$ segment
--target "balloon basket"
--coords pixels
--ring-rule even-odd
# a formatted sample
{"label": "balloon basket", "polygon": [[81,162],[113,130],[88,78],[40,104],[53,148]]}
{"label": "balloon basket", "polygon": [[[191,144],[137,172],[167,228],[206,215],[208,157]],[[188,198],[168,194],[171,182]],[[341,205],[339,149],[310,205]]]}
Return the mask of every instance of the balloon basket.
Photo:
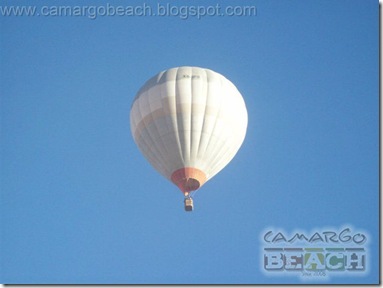
{"label": "balloon basket", "polygon": [[185,206],[185,211],[193,211],[194,206],[193,205],[193,199],[190,197],[186,198],[185,198],[184,202]]}

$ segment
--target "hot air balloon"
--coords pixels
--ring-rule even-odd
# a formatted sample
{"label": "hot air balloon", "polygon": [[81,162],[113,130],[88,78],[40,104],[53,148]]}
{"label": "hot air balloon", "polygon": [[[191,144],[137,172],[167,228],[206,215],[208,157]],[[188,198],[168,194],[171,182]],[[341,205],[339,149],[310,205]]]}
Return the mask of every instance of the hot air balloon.
{"label": "hot air balloon", "polygon": [[196,67],[176,67],[161,72],[147,81],[138,92],[131,106],[130,117],[131,132],[136,143],[142,153],[155,169],[179,188],[184,195],[185,211],[193,211],[193,201],[191,192],[198,189],[228,164],[233,158],[242,144],[246,135],[248,116],[244,100],[233,83],[220,74],[208,69]]}

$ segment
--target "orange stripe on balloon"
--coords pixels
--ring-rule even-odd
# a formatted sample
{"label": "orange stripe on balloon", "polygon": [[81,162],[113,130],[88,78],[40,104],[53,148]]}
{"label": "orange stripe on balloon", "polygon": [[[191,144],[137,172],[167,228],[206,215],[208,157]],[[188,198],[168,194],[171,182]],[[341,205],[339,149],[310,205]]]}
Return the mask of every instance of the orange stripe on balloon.
{"label": "orange stripe on balloon", "polygon": [[190,192],[199,189],[206,181],[206,174],[202,171],[196,168],[190,167],[184,167],[173,172],[171,176],[171,179],[174,184],[178,186],[180,190],[184,193],[186,192]]}

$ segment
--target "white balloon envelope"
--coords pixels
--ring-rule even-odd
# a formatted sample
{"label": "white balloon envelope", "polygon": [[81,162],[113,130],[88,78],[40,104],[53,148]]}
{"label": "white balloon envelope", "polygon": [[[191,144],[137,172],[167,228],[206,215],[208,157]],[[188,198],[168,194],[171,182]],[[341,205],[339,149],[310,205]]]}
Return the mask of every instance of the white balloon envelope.
{"label": "white balloon envelope", "polygon": [[208,69],[196,67],[177,67],[161,72],[148,80],[138,92],[133,102],[130,113],[131,132],[136,143],[143,154],[155,169],[172,182],[186,195],[199,188],[228,164],[236,154],[242,144],[246,134],[248,118],[246,106],[240,93],[233,83],[220,74]]}

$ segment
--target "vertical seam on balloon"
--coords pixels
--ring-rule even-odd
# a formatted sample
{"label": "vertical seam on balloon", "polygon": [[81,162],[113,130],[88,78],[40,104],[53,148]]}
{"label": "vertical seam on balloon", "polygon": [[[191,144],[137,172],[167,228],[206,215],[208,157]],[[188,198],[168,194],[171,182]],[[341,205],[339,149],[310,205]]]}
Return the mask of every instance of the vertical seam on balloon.
{"label": "vertical seam on balloon", "polygon": [[[177,130],[175,131],[178,131],[177,136],[178,143],[180,148],[182,162],[184,165],[185,161],[185,153],[183,144],[181,143],[180,136],[180,132],[185,133],[185,131],[181,131],[180,130],[180,126],[185,130],[185,126],[184,128],[182,124],[181,126],[180,123],[180,121],[184,120],[179,118],[182,118],[178,116],[182,115],[181,116],[183,115],[177,109],[181,107],[181,103],[178,107],[177,97],[178,99],[178,94],[182,94],[181,93],[177,93],[180,88],[177,80],[180,72],[180,68],[177,68],[176,77],[175,82],[174,80],[175,85],[174,90],[176,108]],[[177,167],[177,169],[179,168],[181,167]],[[185,138],[185,137],[186,136],[182,137]]]}
{"label": "vertical seam on balloon", "polygon": [[[191,162],[192,158],[191,151],[192,153],[193,137],[193,132],[192,134],[193,128],[193,94],[193,72],[194,72],[193,69],[194,69],[192,66],[191,70],[190,87],[190,109],[190,115],[189,119],[190,123],[190,137],[189,135],[190,142],[189,157],[189,162]],[[189,165],[191,164],[189,163],[188,163]]]}
{"label": "vertical seam on balloon", "polygon": [[199,154],[200,156],[200,147],[202,140],[202,139],[204,136],[204,131],[206,120],[206,116],[205,118],[206,112],[206,110],[208,102],[209,88],[209,81],[208,74],[206,69],[203,69],[204,73],[205,71],[206,82],[206,86],[205,101],[204,110],[202,116],[203,114],[203,121],[200,134],[199,140],[197,148],[197,158]]}
{"label": "vertical seam on balloon", "polygon": [[[178,159],[183,163],[184,161],[181,146],[178,128],[179,127],[178,122],[177,99],[176,95],[177,87],[176,88],[178,70],[179,68],[177,67],[174,74],[176,79],[170,79],[170,82],[167,78],[167,75],[173,75],[168,72],[171,70],[167,70],[165,74],[165,79],[164,83],[166,88],[169,86],[165,83],[169,82],[172,83],[172,91],[169,93],[167,89],[163,92],[164,87],[161,87],[160,91],[161,95],[161,101],[163,101],[164,96],[169,98],[168,101],[167,105],[169,105],[169,112],[170,112],[168,116],[171,121],[165,121],[168,129],[168,133],[173,134],[178,148]],[[173,163],[169,167],[169,181],[174,170],[179,168],[177,164],[176,168]],[[169,99],[170,99],[169,94],[173,96],[174,98],[174,115],[171,111],[170,106],[173,102],[171,104]],[[172,151],[173,153],[177,153],[177,151]],[[172,126],[169,125],[172,123]],[[175,119],[172,117],[176,117]]]}
{"label": "vertical seam on balloon", "polygon": [[[190,136],[191,122],[190,124],[191,116],[191,106],[187,108],[187,104],[184,104],[179,106],[182,106],[184,110],[186,108],[190,113],[190,118],[188,114],[187,116],[186,113],[182,113],[182,120],[181,120],[184,124],[186,118],[187,122],[188,120],[187,127],[183,126],[183,134],[184,140],[183,145],[183,152],[184,156],[183,161],[184,161],[184,165],[189,165],[190,160],[191,140]],[[189,103],[191,103],[192,99],[191,88],[192,90],[192,74],[193,68],[191,67],[184,67],[188,69],[186,72],[190,74],[186,81],[188,81],[187,91],[191,92],[190,93]],[[183,93],[180,93],[180,94],[182,98]],[[189,131],[186,129],[189,128]],[[190,91],[189,89],[190,86]]]}
{"label": "vertical seam on balloon", "polygon": [[[167,76],[172,74],[168,72],[171,70],[177,69],[175,75],[177,72],[178,68],[173,68],[175,69],[170,69],[161,74],[161,77],[159,77],[158,83],[161,83],[160,91],[161,103],[162,109],[164,109],[164,98],[169,98],[166,103],[168,106],[169,114],[165,116],[169,119],[165,121],[168,131],[166,135],[171,134],[174,138],[176,142],[175,143],[178,147],[178,151],[181,151],[179,138],[178,131],[178,127],[177,118],[175,120],[173,116],[177,117],[177,112],[176,93],[176,89],[175,85],[176,79],[171,79],[169,81]],[[178,168],[178,166],[176,167],[168,160],[169,167],[167,167],[168,175],[166,176],[170,181],[171,174],[174,169]],[[182,157],[182,153],[178,153],[180,159],[183,163]],[[170,105],[174,107],[173,115]],[[167,91],[168,87],[171,87],[171,92]],[[173,101],[169,100],[174,97],[174,104],[173,106]],[[170,82],[171,86],[166,83]],[[163,81],[162,78],[166,78]],[[169,95],[173,97],[168,97]],[[175,153],[177,151],[172,151]],[[169,155],[172,153],[168,153]]]}
{"label": "vertical seam on balloon", "polygon": [[[222,158],[227,152],[230,148],[228,149],[224,149],[225,146],[227,146],[227,140],[231,138],[230,137],[229,135],[224,139],[221,140],[223,141],[218,142],[219,146],[215,147],[215,151],[216,151],[215,155],[211,158],[210,159],[211,166],[209,166],[210,170],[209,171],[209,175],[211,174],[213,175],[217,173],[214,173],[218,162],[221,162]],[[226,82],[221,81],[223,76],[221,78],[220,76],[221,89],[226,92],[228,91],[227,87],[226,86]],[[221,103],[220,109],[218,115],[219,117],[222,112],[222,102],[227,99],[223,99]]]}
{"label": "vertical seam on balloon", "polygon": [[[213,127],[211,131],[213,132],[211,133],[207,144],[204,153],[204,155],[209,148],[214,132],[214,131],[216,127],[221,110],[222,106],[222,101],[223,103],[222,97],[220,97],[220,101],[219,108],[216,113]],[[222,90],[222,77],[223,76],[219,75],[220,85],[221,83],[220,87],[221,89],[219,90]],[[208,178],[210,178],[210,174],[211,170],[209,168],[209,171],[205,171],[207,175]]]}
{"label": "vertical seam on balloon", "polygon": [[[174,89],[175,105],[175,109],[176,115],[175,113],[176,121],[176,126],[177,126],[175,131],[177,132],[178,130],[178,133],[176,133],[175,132],[178,143],[180,153],[180,157],[182,161],[182,163],[184,163],[184,159],[183,150],[181,146],[179,126],[180,126],[178,122],[179,122],[179,116],[178,118],[179,111],[177,111],[177,97],[178,83],[177,78],[178,80],[178,75],[180,68],[178,67],[175,74]],[[177,168],[178,170],[178,167]]]}
{"label": "vertical seam on balloon", "polygon": [[[161,85],[164,85],[166,81],[164,82],[162,81],[162,77],[164,77],[164,73],[166,76],[167,71],[162,71],[164,72],[160,74],[157,80],[160,85],[159,93],[161,94],[159,96],[161,100],[161,107],[163,110],[164,112],[163,99],[163,91],[162,93],[163,86]],[[170,181],[170,179],[172,171],[168,170],[171,168],[169,167],[167,167],[167,176]],[[168,120],[167,122],[165,118],[165,122],[167,126],[169,132],[170,131],[172,130],[169,128]],[[164,142],[166,149],[165,147],[166,151],[168,151],[165,143]]]}

